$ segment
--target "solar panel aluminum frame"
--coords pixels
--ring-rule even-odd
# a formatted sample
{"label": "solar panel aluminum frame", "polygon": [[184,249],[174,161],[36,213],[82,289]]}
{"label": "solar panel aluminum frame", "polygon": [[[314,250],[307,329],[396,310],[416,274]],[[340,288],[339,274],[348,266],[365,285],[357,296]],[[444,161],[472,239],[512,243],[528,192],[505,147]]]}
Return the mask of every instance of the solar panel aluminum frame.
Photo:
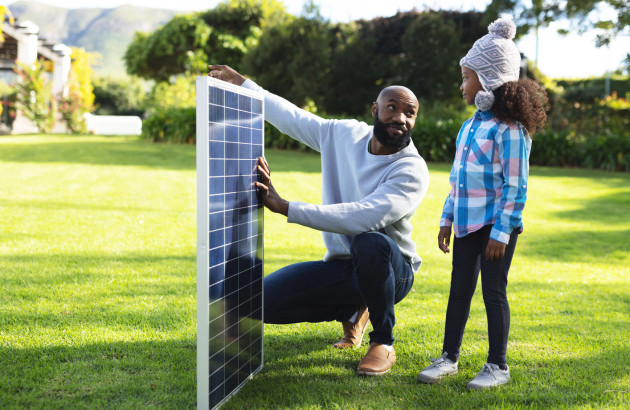
{"label": "solar panel aluminum frame", "polygon": [[[264,100],[261,93],[205,76],[201,76],[196,78],[196,152],[197,186],[197,407],[203,409],[220,406],[243,387],[246,382],[262,369],[264,361],[263,341],[264,342],[262,305],[264,301],[264,295],[260,284],[261,303],[260,332],[260,365],[255,369],[233,390],[218,403],[211,403],[210,396],[211,391],[209,358],[211,353],[210,344],[211,332],[210,323],[211,319],[210,304],[210,275],[209,270],[211,265],[210,256],[210,214],[211,210],[210,197],[210,166],[209,162],[210,138],[210,103],[209,88],[213,87],[261,100],[261,116],[264,118]],[[264,229],[259,228],[259,246],[261,265],[263,258],[262,233]],[[258,223],[264,224],[261,205]],[[264,130],[262,138],[264,151]]]}

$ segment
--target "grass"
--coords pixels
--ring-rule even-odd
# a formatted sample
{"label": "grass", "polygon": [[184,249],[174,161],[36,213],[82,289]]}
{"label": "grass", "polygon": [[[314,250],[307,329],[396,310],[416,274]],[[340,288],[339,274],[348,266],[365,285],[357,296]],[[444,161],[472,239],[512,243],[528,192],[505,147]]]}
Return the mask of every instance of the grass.
{"label": "grass", "polygon": [[[192,408],[196,406],[195,151],[193,146],[150,145],[129,137],[7,136],[0,139],[0,408]],[[449,283],[450,258],[437,250],[437,231],[442,202],[448,190],[446,164],[429,164],[432,185],[414,220],[414,238],[424,262],[410,295],[397,306],[396,349],[398,360],[391,373],[381,378],[359,378],[353,373],[367,346],[343,353],[329,346],[341,334],[338,323],[265,326],[265,367],[223,408],[468,408],[503,407],[626,408],[630,406],[630,234],[630,174],[532,167],[525,218],[525,234],[520,237],[510,274],[509,296],[513,313],[508,355],[513,381],[498,390],[467,393],[464,386],[484,364],[487,352],[486,320],[480,289],[475,296],[463,343],[459,374],[432,387],[416,383],[417,372],[440,353]],[[265,273],[290,263],[322,258],[321,234],[286,222],[275,214],[266,213]],[[295,152],[267,151],[277,189],[289,199],[317,202],[320,197],[319,157]]]}

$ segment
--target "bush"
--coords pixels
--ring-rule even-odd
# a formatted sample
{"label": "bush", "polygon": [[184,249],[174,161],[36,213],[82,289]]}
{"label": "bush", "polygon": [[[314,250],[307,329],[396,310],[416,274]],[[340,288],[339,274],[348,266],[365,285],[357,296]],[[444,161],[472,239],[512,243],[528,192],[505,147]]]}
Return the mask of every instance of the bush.
{"label": "bush", "polygon": [[533,136],[532,148],[530,154],[530,164],[536,165],[559,166],[576,166],[579,161],[580,154],[576,151],[578,145],[575,138],[571,138],[571,133],[567,130],[557,132],[547,128],[540,131]]}
{"label": "bush", "polygon": [[100,115],[133,115],[143,117],[146,109],[146,92],[140,80],[132,78],[126,79],[104,78],[96,78],[93,83],[96,109],[95,114]]}
{"label": "bush", "polygon": [[47,80],[46,69],[42,60],[37,60],[30,66],[25,65],[18,62],[14,69],[18,78],[16,85],[17,101],[18,109],[38,128],[39,132],[45,133],[49,133],[54,125],[55,119],[56,104],[51,91],[51,83]]}
{"label": "bush", "polygon": [[143,121],[142,130],[142,136],[146,139],[152,142],[183,143],[191,144],[196,142],[196,111],[195,107],[179,108],[174,107],[161,110],[157,110],[153,112]]}

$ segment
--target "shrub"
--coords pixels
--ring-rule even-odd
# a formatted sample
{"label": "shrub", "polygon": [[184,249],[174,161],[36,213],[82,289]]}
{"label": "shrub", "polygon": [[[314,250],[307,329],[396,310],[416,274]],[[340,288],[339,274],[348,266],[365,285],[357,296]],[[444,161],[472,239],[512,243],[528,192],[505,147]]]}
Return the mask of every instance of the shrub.
{"label": "shrub", "polygon": [[18,62],[15,71],[18,77],[16,84],[17,98],[18,107],[31,122],[38,128],[39,132],[46,133],[50,132],[54,124],[55,104],[51,91],[51,84],[46,80],[44,63],[42,61],[36,60],[31,67]]}
{"label": "shrub", "polygon": [[161,110],[157,110],[153,112],[143,121],[142,132],[143,137],[152,142],[183,143],[196,143],[196,111],[195,107],[190,107],[182,108],[172,107]]}
{"label": "shrub", "polygon": [[60,98],[58,102],[58,110],[61,116],[62,120],[66,123],[67,131],[73,134],[83,134],[87,133],[87,125],[83,115],[88,112],[83,105],[80,97],[76,91],[70,91],[67,96]]}
{"label": "shrub", "polygon": [[96,78],[93,83],[96,109],[95,113],[99,115],[134,115],[143,117],[146,109],[146,92],[140,80],[133,78],[124,79],[106,78]]}

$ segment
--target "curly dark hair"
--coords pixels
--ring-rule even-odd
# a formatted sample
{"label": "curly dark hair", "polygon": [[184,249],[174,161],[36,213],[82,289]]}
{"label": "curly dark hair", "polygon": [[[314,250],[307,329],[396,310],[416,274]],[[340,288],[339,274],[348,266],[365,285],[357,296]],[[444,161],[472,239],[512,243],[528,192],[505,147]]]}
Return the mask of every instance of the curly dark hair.
{"label": "curly dark hair", "polygon": [[513,123],[517,121],[523,125],[530,135],[543,128],[547,119],[546,110],[548,99],[545,89],[535,81],[528,79],[519,79],[521,80],[508,82],[493,91],[495,99],[491,111],[499,121],[507,123]]}

